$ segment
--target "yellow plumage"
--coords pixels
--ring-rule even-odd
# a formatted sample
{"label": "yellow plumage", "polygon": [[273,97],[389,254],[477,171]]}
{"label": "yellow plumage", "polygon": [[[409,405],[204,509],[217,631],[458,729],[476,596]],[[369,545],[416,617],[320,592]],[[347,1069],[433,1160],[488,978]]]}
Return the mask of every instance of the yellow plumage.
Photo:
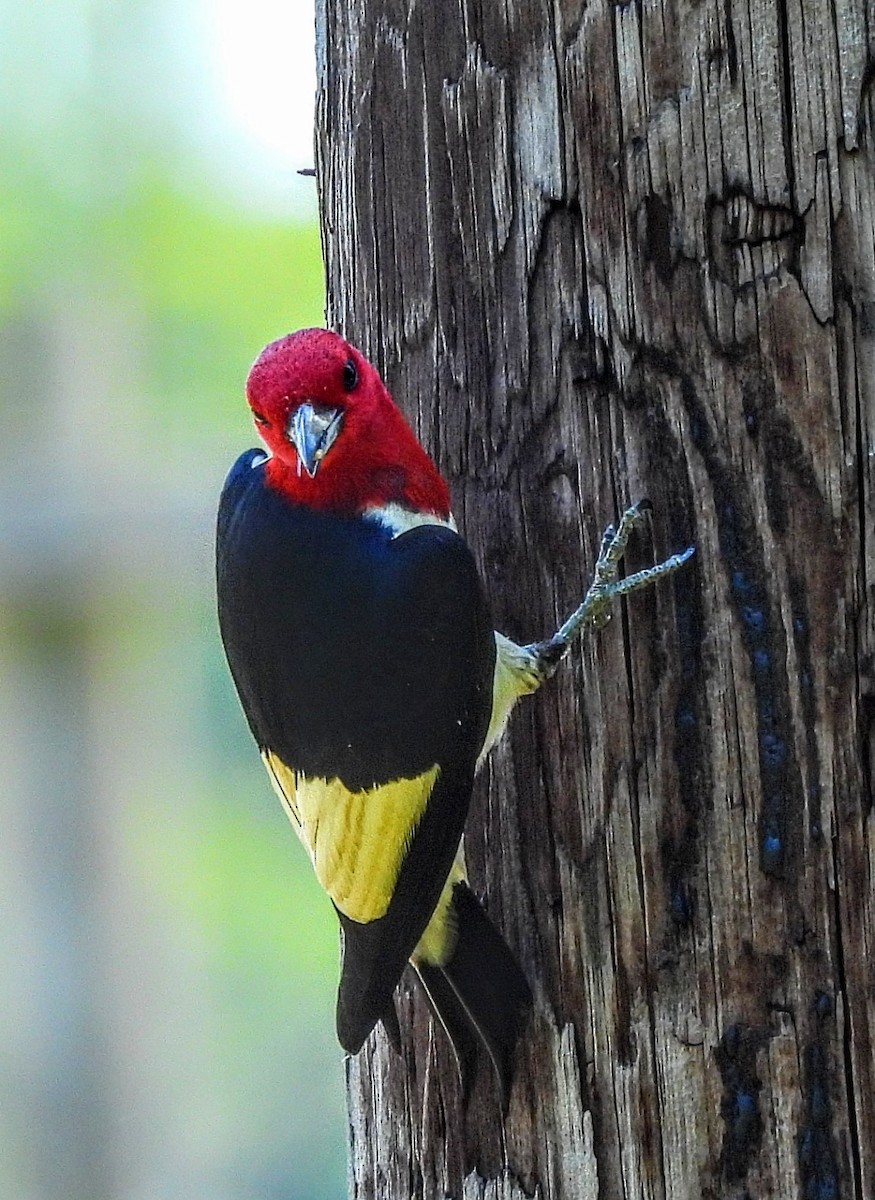
{"label": "yellow plumage", "polygon": [[411,957],[411,961],[415,964],[422,962],[438,966],[443,965],[452,957],[457,938],[457,924],[452,902],[453,887],[458,883],[467,881],[466,871],[460,851],[444,886],[436,908]]}
{"label": "yellow plumage", "polygon": [[[382,917],[388,909],[407,848],[426,807],[440,770],[437,765],[416,777],[400,779],[368,789],[352,792],[339,779],[309,778],[289,767],[274,753],[266,750],[262,755],[267,771],[291,822],[312,860],[318,879],[339,910],[353,920],[364,924]],[[529,651],[496,632],[497,649],[491,719],[480,760],[503,732],[509,713],[520,696],[536,689],[539,679]],[[467,877],[460,852],[444,886],[438,903],[412,958],[432,963],[445,962],[454,945],[451,899],[453,886]]]}
{"label": "yellow plumage", "polygon": [[270,777],[294,827],[311,858],[320,883],[341,912],[354,921],[368,923],[386,914],[406,850],[423,813],[440,770],[437,765],[418,776],[355,792],[350,790],[338,779],[309,778],[285,765],[277,755],[267,750],[262,756]]}

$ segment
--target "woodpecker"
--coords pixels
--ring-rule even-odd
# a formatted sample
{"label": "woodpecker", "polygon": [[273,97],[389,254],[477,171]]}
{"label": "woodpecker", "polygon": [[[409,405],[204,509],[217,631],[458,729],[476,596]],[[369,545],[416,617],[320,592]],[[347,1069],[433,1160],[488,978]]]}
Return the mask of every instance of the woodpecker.
{"label": "woodpecker", "polygon": [[692,549],[627,578],[618,579],[618,565],[629,536],[645,509],[640,504],[605,534],[593,584],[583,602],[551,639],[522,647],[494,630],[478,568],[452,517],[448,486],[410,428],[372,363],[336,332],[308,328],[268,345],[251,368],[245,394],[267,451],[249,449],[234,464],[221,495],[217,529],[217,588],[220,631],[234,683],[268,775],[339,917],[343,953],[336,1014],[339,1043],[355,1054],[380,1020],[396,1045],[401,1037],[392,996],[409,961],[452,1044],[463,1080],[469,1081],[484,1047],[505,1097],[512,1079],[514,1049],[532,1002],[531,988],[517,960],[468,885],[461,842],[476,770],[502,732],[515,702],[550,677],[579,629],[603,621],[614,598],[660,578],[685,562]]}

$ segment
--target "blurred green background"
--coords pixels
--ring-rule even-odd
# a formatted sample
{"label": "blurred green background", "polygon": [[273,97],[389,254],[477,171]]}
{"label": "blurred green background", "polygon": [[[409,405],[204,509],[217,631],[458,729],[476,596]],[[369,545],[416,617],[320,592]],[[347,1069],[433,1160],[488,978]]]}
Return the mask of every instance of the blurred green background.
{"label": "blurred green background", "polygon": [[307,1],[47,0],[35,6],[0,0],[0,803],[0,1196],[12,1200],[318,1200],[346,1193],[343,1061],[332,1030],[338,943],[333,916],[266,781],[233,694],[218,639],[213,600],[212,536],[217,495],[233,458],[256,441],[241,393],[248,366],[264,343],[297,326],[322,323],[323,294],[314,184],[295,173],[312,162],[312,8]]}

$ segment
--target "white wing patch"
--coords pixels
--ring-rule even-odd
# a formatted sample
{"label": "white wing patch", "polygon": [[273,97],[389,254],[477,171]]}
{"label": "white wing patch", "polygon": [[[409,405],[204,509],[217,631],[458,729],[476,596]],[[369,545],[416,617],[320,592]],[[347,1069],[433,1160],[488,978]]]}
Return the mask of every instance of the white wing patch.
{"label": "white wing patch", "polygon": [[311,857],[319,882],[345,916],[364,924],[383,916],[388,909],[407,847],[422,816],[439,773],[437,764],[417,777],[398,780],[358,792],[350,791],[339,779],[308,778],[285,765],[275,754],[265,750],[262,756],[272,782],[299,837]]}
{"label": "white wing patch", "polygon": [[395,502],[380,506],[374,506],[365,510],[363,514],[367,519],[376,520],[391,532],[393,538],[412,529],[425,525],[435,525],[449,528],[454,532],[458,532],[455,520],[451,515],[446,521],[433,513],[417,512],[406,508]]}

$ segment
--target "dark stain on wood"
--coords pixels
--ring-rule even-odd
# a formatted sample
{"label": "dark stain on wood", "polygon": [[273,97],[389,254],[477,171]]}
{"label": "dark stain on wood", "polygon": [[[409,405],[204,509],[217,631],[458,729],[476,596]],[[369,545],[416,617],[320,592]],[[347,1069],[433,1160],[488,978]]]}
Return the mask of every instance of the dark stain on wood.
{"label": "dark stain on wood", "polygon": [[823,841],[823,831],[820,820],[821,800],[820,760],[817,743],[816,724],[817,716],[814,671],[811,649],[811,629],[808,604],[804,581],[800,575],[791,575],[789,582],[789,593],[793,639],[799,671],[798,684],[804,729],[804,741],[803,746],[806,762],[808,808],[810,815],[809,832],[812,839],[819,843]]}
{"label": "dark stain on wood", "polygon": [[841,1194],[838,1163],[833,1137],[832,1069],[830,1065],[825,1026],[832,1023],[834,1004],[832,996],[820,991],[815,997],[813,1008],[816,1020],[816,1035],[805,1050],[803,1083],[804,1119],[799,1136],[799,1161],[804,1200],[837,1200]]}
{"label": "dark stain on wood", "polygon": [[738,1183],[745,1178],[760,1148],[763,1135],[763,1119],[760,1102],[760,1093],[763,1086],[757,1070],[757,1056],[767,1039],[762,1031],[736,1022],[725,1031],[714,1053],[724,1089],[721,1108],[724,1130],[720,1161],[721,1172],[730,1183]]}
{"label": "dark stain on wood", "polygon": [[672,213],[670,208],[660,196],[652,193],[645,198],[643,213],[643,242],[642,249],[644,256],[652,261],[658,278],[663,285],[668,285],[673,274],[675,257],[672,244]]}
{"label": "dark stain on wood", "polygon": [[793,742],[783,641],[766,584],[767,571],[748,484],[740,472],[726,461],[692,380],[669,355],[649,350],[639,352],[642,360],[677,380],[688,421],[691,441],[701,455],[712,486],[718,537],[732,606],[749,659],[756,706],[758,757],[762,795],[760,818],[760,867],[767,876],[787,880],[795,874],[801,849],[801,780]]}

